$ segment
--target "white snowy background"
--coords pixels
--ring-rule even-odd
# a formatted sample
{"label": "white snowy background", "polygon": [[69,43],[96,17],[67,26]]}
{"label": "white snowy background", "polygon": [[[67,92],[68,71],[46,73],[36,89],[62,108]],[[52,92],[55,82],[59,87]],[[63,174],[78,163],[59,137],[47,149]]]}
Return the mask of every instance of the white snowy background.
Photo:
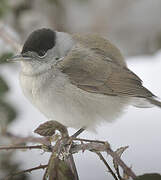
{"label": "white snowy background", "polygon": [[[161,173],[161,109],[157,108],[158,107],[144,109],[140,109],[133,107],[129,107],[124,115],[112,124],[104,124],[98,128],[97,134],[94,134],[87,132],[82,133],[81,137],[93,139],[106,140],[110,143],[113,149],[117,149],[118,147],[127,145],[130,147],[125,152],[122,159],[130,166],[132,166],[133,171],[138,175],[140,174],[153,172]],[[11,90],[8,96],[8,99],[17,110],[19,114],[16,121],[10,126],[10,130],[17,135],[31,135],[34,129],[38,127],[39,124],[45,122],[46,118],[34,107],[33,107],[23,95],[19,85],[18,74],[19,70],[19,66],[13,67],[13,64],[6,64],[1,66],[0,67],[0,75],[2,75],[10,85]],[[152,56],[146,56],[134,57],[127,60],[129,68],[135,72],[144,81],[144,85],[156,95],[161,98],[161,51]],[[104,179],[113,180],[110,174],[106,170],[101,161],[93,153],[87,152],[76,154],[75,159],[79,174],[81,180],[106,180]],[[23,152],[17,151],[14,159],[19,159],[22,164],[22,169],[34,167],[40,164],[46,164],[48,160],[49,154],[47,153],[42,155],[42,151],[36,150]],[[43,169],[38,171],[34,171],[31,175],[31,180],[40,180],[43,174]],[[75,132],[71,128],[70,133]],[[110,157],[106,156],[111,161]]]}

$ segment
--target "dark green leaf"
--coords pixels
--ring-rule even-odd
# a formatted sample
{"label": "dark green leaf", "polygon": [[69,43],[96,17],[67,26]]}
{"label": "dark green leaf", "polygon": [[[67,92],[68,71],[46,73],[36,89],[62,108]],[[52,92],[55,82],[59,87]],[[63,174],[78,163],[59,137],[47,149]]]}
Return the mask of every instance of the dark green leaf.
{"label": "dark green leaf", "polygon": [[4,92],[5,93],[9,90],[8,86],[2,78],[1,76],[0,79],[0,96],[1,98],[3,94],[4,96]]}
{"label": "dark green leaf", "polygon": [[54,180],[52,179],[59,180],[73,180],[75,179],[73,174],[70,168],[65,161],[61,160],[57,158],[55,158],[55,159],[52,172],[49,174],[49,180]]}
{"label": "dark green leaf", "polygon": [[135,180],[161,180],[161,175],[156,173],[151,173],[153,174],[145,174],[137,177]]}
{"label": "dark green leaf", "polygon": [[[20,171],[20,169],[21,165],[17,162],[13,161],[13,157],[14,153],[12,152],[4,152],[2,153],[1,151],[0,156],[0,173],[4,175],[5,176],[7,176],[15,172]],[[21,174],[21,175],[13,177],[12,176],[12,180],[27,180],[28,178],[26,177],[29,177],[25,174]],[[0,178],[2,178],[1,176]]]}
{"label": "dark green leaf", "polygon": [[8,10],[9,8],[7,1],[8,0],[0,0],[0,18],[3,17]]}
{"label": "dark green leaf", "polygon": [[7,61],[6,62],[7,59],[12,57],[13,55],[13,53],[9,52],[5,52],[7,53],[3,53],[0,57],[0,63],[6,63]]}
{"label": "dark green leaf", "polygon": [[59,4],[59,0],[47,0],[51,3],[55,3],[53,4],[57,5]]}
{"label": "dark green leaf", "polygon": [[55,121],[48,121],[44,123],[39,126],[34,132],[42,136],[51,136],[55,134],[55,130],[56,130],[54,125],[53,122]]}
{"label": "dark green leaf", "polygon": [[82,3],[85,3],[89,1],[90,0],[76,0]]}
{"label": "dark green leaf", "polygon": [[50,136],[54,135],[56,130],[59,130],[61,133],[66,134],[67,132],[66,128],[62,125],[56,121],[48,121],[44,123],[39,126],[34,132],[42,136]]}
{"label": "dark green leaf", "polygon": [[8,104],[1,100],[0,101],[0,123],[7,124],[11,122],[11,121],[15,119],[16,115],[16,113],[14,109]]}

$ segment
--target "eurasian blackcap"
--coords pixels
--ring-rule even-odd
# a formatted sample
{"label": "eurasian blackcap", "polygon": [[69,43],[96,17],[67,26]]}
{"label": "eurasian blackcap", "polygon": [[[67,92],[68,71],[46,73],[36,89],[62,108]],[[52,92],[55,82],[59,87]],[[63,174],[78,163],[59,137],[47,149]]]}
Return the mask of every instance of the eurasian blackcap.
{"label": "eurasian blackcap", "polygon": [[143,86],[141,80],[138,76],[128,69],[123,57],[118,48],[116,47],[107,40],[95,34],[70,34],[43,28],[32,32],[24,44],[21,54],[12,58],[13,60],[20,61],[21,63],[20,83],[25,96],[29,99],[31,103],[35,106],[49,119],[55,120],[68,127],[79,128],[84,128],[91,129],[103,121],[109,122],[114,120],[122,114],[125,108],[129,105],[133,105],[139,107],[151,107],[154,105],[161,107],[161,102],[156,100],[156,96]]}

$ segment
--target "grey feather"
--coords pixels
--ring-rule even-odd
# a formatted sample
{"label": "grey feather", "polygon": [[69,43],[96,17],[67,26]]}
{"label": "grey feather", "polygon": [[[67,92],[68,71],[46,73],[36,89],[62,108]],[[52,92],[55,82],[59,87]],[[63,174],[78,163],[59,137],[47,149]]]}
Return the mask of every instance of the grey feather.
{"label": "grey feather", "polygon": [[[94,36],[90,36],[90,41],[88,35],[88,44],[86,41],[86,36],[83,36],[80,42],[78,37],[77,39],[78,43],[75,46],[68,54],[58,65],[60,70],[70,79],[71,83],[75,85],[79,88],[88,92],[107,95],[116,96],[120,96],[137,97],[146,98],[154,96],[149,90],[143,87],[141,79],[134,73],[128,69],[120,53],[116,47],[105,40],[103,46],[99,46],[95,41],[95,37],[97,39],[97,43],[100,37]],[[113,51],[109,51],[109,48],[112,46]],[[115,50],[117,51],[116,56],[113,54]],[[82,40],[84,37],[84,41]]]}
{"label": "grey feather", "polygon": [[128,105],[133,105],[137,107],[149,107],[153,104],[161,107],[161,103],[154,99],[155,96],[147,89],[143,87],[141,79],[134,73],[128,69],[123,57],[117,47],[116,47],[107,40],[97,35],[70,35],[66,33],[56,32],[56,43],[54,47],[48,50],[46,55],[42,58],[36,57],[33,51],[33,56],[30,55],[28,60],[21,59],[21,66],[22,68],[20,76],[20,82],[24,93],[31,103],[39,109],[47,118],[56,120],[60,123],[67,127],[80,128],[84,127],[93,129],[102,121],[111,122],[120,116]]}
{"label": "grey feather", "polygon": [[161,107],[161,102],[159,101],[154,97],[149,97],[147,98],[150,103],[159,107],[160,109]]}

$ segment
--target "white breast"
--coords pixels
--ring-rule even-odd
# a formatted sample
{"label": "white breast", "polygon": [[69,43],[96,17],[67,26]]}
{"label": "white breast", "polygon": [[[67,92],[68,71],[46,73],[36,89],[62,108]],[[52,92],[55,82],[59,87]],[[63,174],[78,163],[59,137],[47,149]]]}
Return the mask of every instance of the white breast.
{"label": "white breast", "polygon": [[83,127],[87,127],[91,129],[95,128],[96,125],[103,121],[111,122],[117,118],[123,111],[128,102],[126,98],[116,97],[112,96],[108,96],[91,93],[86,92],[82,90],[71,84],[67,78],[60,72],[53,72],[51,70],[38,76],[26,76],[21,73],[20,81],[23,91],[25,95],[31,102],[34,105],[49,119],[55,120],[59,122],[68,127],[79,128]]}

